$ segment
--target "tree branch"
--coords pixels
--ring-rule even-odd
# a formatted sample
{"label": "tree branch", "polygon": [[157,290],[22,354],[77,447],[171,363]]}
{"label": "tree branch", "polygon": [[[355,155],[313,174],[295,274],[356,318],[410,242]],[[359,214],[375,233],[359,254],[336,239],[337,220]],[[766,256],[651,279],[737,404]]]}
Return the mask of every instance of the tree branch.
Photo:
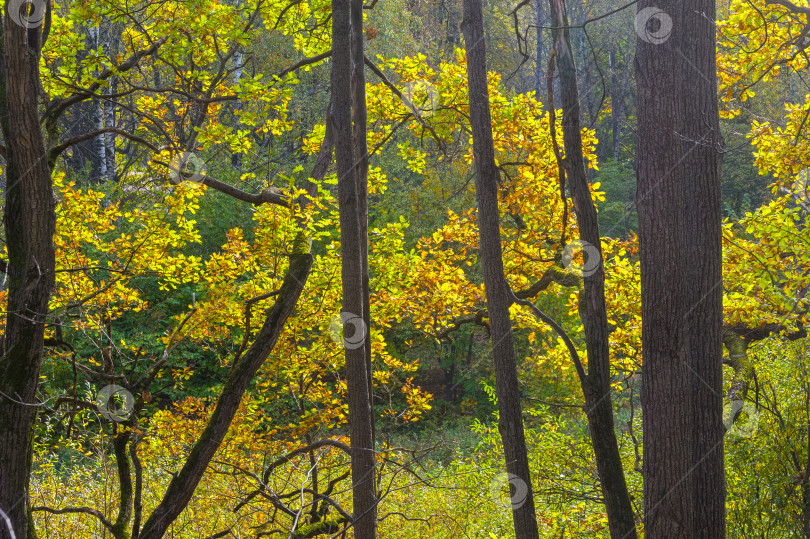
{"label": "tree branch", "polygon": [[543,313],[535,304],[528,300],[519,299],[513,292],[513,301],[519,305],[529,307],[538,318],[548,325],[558,334],[565,344],[568,350],[580,380],[581,384],[585,384],[587,380],[586,372],[583,367],[582,363],[575,346],[565,331],[554,320]]}
{"label": "tree branch", "polygon": [[131,69],[137,65],[142,58],[154,54],[168,40],[168,36],[164,36],[156,41],[149,48],[136,52],[126,61],[114,69],[109,68],[105,68],[94,83],[87,88],[80,91],[70,97],[54,101],[48,107],[43,116],[43,120],[46,124],[56,122],[61,114],[71,106],[83,101],[94,97],[96,92],[101,88],[102,82],[105,82],[114,75],[118,75]]}
{"label": "tree branch", "polygon": [[93,138],[101,134],[108,133],[113,133],[143,145],[155,153],[159,152],[159,148],[142,138],[120,129],[114,128],[104,128],[96,130],[71,138],[64,142],[52,148],[48,153],[48,161],[52,169],[57,157],[68,148],[72,146]]}
{"label": "tree branch", "polygon": [[33,506],[30,511],[42,511],[54,514],[60,514],[79,513],[88,514],[97,518],[105,527],[112,532],[114,528],[113,524],[106,519],[101,511],[86,507],[68,507],[57,509],[45,506]]}

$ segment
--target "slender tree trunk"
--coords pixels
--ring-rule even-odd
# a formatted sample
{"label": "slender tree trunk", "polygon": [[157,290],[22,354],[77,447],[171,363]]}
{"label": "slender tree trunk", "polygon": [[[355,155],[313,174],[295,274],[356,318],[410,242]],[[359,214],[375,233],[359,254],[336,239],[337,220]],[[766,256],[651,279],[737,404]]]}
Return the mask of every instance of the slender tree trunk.
{"label": "slender tree trunk", "polygon": [[[352,62],[352,111],[354,148],[358,201],[358,218],[360,227],[362,295],[363,308],[362,316],[369,336],[371,329],[369,267],[368,252],[368,181],[369,159],[367,143],[367,112],[364,68],[365,70],[363,36],[363,0],[351,0]],[[365,348],[367,378],[370,403],[372,407],[372,441],[371,448],[375,447],[374,440],[373,389],[373,372],[371,346],[367,342]]]}
{"label": "slender tree trunk", "polygon": [[565,170],[571,190],[580,238],[593,247],[588,256],[599,256],[599,263],[594,270],[584,275],[584,288],[580,302],[580,315],[584,325],[588,362],[587,376],[582,382],[591,437],[612,539],[634,539],[636,535],[634,513],[626,483],[614,427],[610,380],[609,332],[605,298],[605,279],[602,259],[601,240],[596,211],[589,189],[581,139],[580,110],[576,69],[568,33],[568,21],[563,0],[550,0],[552,19],[554,23],[554,53],[558,63],[561,103],[563,113],[562,124],[565,152]]}
{"label": "slender tree trunk", "polygon": [[499,428],[504,448],[507,472],[516,476],[516,496],[523,493],[519,481],[526,485],[525,499],[512,497],[512,513],[517,539],[537,539],[538,532],[522,417],[522,411],[509,308],[512,302],[512,294],[504,275],[500,234],[498,199],[499,172],[495,163],[486,69],[486,53],[481,0],[464,0],[464,15],[462,25],[467,56],[470,120],[473,137],[481,265],[486,294],[496,378],[496,389],[500,417]]}
{"label": "slender tree trunk", "polygon": [[[106,135],[102,133],[95,136],[92,143],[92,166],[89,181],[91,184],[96,183],[103,183],[107,180]],[[102,130],[104,127],[104,107],[103,100],[99,98],[93,98],[91,102],[92,104],[92,130]],[[91,49],[91,51],[103,46],[101,27],[98,24],[87,29],[87,41]],[[98,71],[94,69],[94,75],[98,75]],[[105,93],[103,89],[101,93]]]}
{"label": "slender tree trunk", "polygon": [[[237,51],[233,57],[233,63],[238,67],[234,70],[233,77],[233,81],[234,85],[238,85],[242,75],[243,69],[241,65],[243,61],[243,56],[241,52]],[[243,169],[243,164],[244,156],[242,152],[238,152],[231,155],[231,164],[238,170],[241,176]],[[241,101],[237,100],[234,105],[234,112],[241,110],[242,106]],[[237,129],[241,127],[240,123],[238,120],[239,116],[234,113],[234,119]]]}
{"label": "slender tree trunk", "polygon": [[[344,337],[350,432],[352,451],[353,517],[354,534],[359,539],[374,539],[376,535],[375,459],[373,441],[373,418],[370,397],[366,350],[368,345],[367,334],[357,335],[358,331],[367,331],[364,320],[364,275],[363,254],[367,239],[363,234],[360,220],[361,196],[358,192],[358,176],[355,155],[352,122],[352,88],[351,11],[350,0],[332,0],[333,55],[332,60],[331,85],[333,110],[332,115],[336,143],[335,150],[337,164],[342,266],[343,312],[344,321],[352,321],[344,326]],[[355,117],[362,113],[355,110]],[[355,72],[354,81],[358,80]]]}
{"label": "slender tree trunk", "polygon": [[[0,68],[0,122],[7,147],[7,185],[4,216],[5,236],[8,255],[8,290],[6,327],[0,348],[0,508],[8,517],[18,539],[35,538],[29,507],[29,479],[31,468],[33,423],[35,419],[36,390],[43,356],[45,324],[49,301],[55,285],[55,258],[53,242],[55,231],[55,200],[38,113],[40,28],[24,29],[5,15],[2,36],[2,64]],[[0,538],[11,537],[0,515]]]}
{"label": "slender tree trunk", "polygon": [[[305,236],[303,222],[299,220],[301,228],[295,242],[288,269],[274,304],[253,343],[233,366],[214,411],[205,429],[195,444],[180,471],[170,483],[161,501],[149,517],[139,534],[138,529],[141,516],[140,493],[141,485],[140,464],[136,460],[134,448],[130,450],[136,472],[135,505],[133,512],[133,539],[161,539],[168,528],[186,507],[210,462],[225,436],[241,402],[242,397],[252,379],[274,347],[305,286],[313,260],[311,253],[311,239]],[[327,127],[323,144],[311,176],[314,180],[305,185],[307,193],[298,197],[298,204],[303,210],[309,203],[309,199],[316,194],[317,186],[323,179],[332,160],[333,131],[328,124],[330,115],[327,111]]]}
{"label": "slender tree trunk", "polygon": [[[115,25],[108,19],[104,19],[102,25],[102,34],[105,53],[112,58],[117,57],[119,47],[120,37],[119,27]],[[114,133],[106,133],[105,136],[106,181],[113,181],[117,180],[116,152],[115,148],[116,136]],[[106,128],[116,128],[116,104],[109,100],[105,100],[104,105],[104,118],[103,123]],[[114,95],[118,89],[118,77],[111,77],[109,85],[105,87],[103,93],[106,95]]]}
{"label": "slender tree trunk", "polygon": [[[801,516],[803,533],[806,539],[810,539],[810,477],[807,476],[810,471],[810,452],[809,451],[807,464],[805,465],[804,474],[800,484],[802,504]],[[807,448],[810,451],[810,387],[805,386],[805,412],[808,418],[806,426]]]}
{"label": "slender tree trunk", "polygon": [[621,79],[619,71],[620,67],[617,60],[614,46],[611,46],[609,53],[609,58],[611,74],[611,128],[613,157],[614,161],[618,161],[620,149],[622,123],[624,116],[624,83]]}
{"label": "slender tree trunk", "polygon": [[[116,169],[116,158],[115,147],[116,135],[113,133],[105,133],[105,150],[104,154],[106,159],[106,169],[107,181],[113,181],[117,178]],[[106,128],[116,128],[115,118],[116,114],[115,105],[107,100],[104,105],[104,124]],[[110,86],[104,93],[110,95],[114,94],[117,90],[117,78],[113,78],[110,82]]]}
{"label": "slender tree trunk", "polygon": [[641,402],[643,407],[645,532],[648,539],[722,539],[725,535],[725,493],[722,409],[722,277],[721,270],[720,135],[716,91],[714,0],[695,0],[691,2],[642,0],[639,4],[636,80],[638,85],[638,206],[641,260],[643,375]]}
{"label": "slender tree trunk", "polygon": [[548,25],[548,17],[545,10],[546,0],[535,0],[534,4],[536,13],[535,23],[537,27],[536,48],[535,85],[536,96],[539,100],[544,93],[546,85],[546,63],[548,56],[548,48],[544,40],[544,36],[547,35],[546,28]]}

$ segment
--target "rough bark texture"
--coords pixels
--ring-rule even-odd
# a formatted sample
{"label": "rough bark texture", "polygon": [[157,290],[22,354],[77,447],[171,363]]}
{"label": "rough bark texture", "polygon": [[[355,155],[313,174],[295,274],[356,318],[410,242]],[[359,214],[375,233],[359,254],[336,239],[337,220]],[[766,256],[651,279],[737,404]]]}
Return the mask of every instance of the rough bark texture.
{"label": "rough bark texture", "polygon": [[563,112],[562,125],[565,151],[564,167],[572,195],[581,240],[591,244],[599,253],[600,262],[594,271],[585,275],[579,310],[584,327],[588,362],[587,376],[582,381],[590,432],[612,539],[630,539],[636,537],[634,513],[626,483],[614,427],[610,380],[609,331],[605,298],[605,279],[597,212],[589,190],[581,138],[580,107],[575,63],[568,34],[568,21],[563,0],[549,0],[554,24],[554,53],[558,63],[561,104]]}
{"label": "rough bark texture", "polygon": [[[55,257],[53,243],[55,228],[55,201],[38,114],[39,78],[38,68],[41,28],[24,29],[5,15],[2,38],[2,64],[0,68],[0,121],[7,146],[7,184],[4,219],[8,256],[8,291],[6,328],[0,348],[0,508],[9,516],[17,539],[33,538],[36,534],[31,523],[28,492],[31,466],[31,445],[32,427],[35,416],[35,395],[42,359],[45,323],[49,300],[55,285]],[[5,524],[0,526],[0,537],[9,537]]]}
{"label": "rough bark texture", "polygon": [[[638,204],[641,260],[643,373],[642,393],[644,450],[645,533],[648,538],[722,539],[725,535],[725,488],[723,454],[722,391],[722,280],[721,269],[720,138],[716,91],[714,1],[698,0],[691,2],[641,0],[639,10],[655,7],[663,12],[639,32],[636,62],[636,79],[638,86]],[[661,20],[672,23],[671,35],[663,39]]]}
{"label": "rough bark texture", "polygon": [[[367,140],[367,109],[364,71],[365,67],[363,19],[363,0],[351,0],[352,104],[353,137],[358,201],[358,215],[361,243],[361,270],[363,305],[362,317],[369,335],[371,330],[369,267],[368,254],[368,181],[369,159]],[[373,411],[373,372],[371,347],[365,345],[366,371],[370,403]],[[375,447],[374,440],[375,425],[372,418],[372,442],[371,447]]]}
{"label": "rough bark texture", "polygon": [[517,539],[537,539],[538,533],[522,418],[522,412],[509,309],[512,299],[512,294],[504,275],[500,234],[498,199],[499,172],[495,163],[487,80],[485,43],[481,0],[464,0],[464,15],[462,25],[466,46],[471,128],[473,140],[481,263],[491,330],[492,347],[496,378],[496,389],[500,417],[499,428],[504,448],[507,471],[526,483],[527,491],[525,500],[512,499],[513,519]]}
{"label": "rough bark texture", "polygon": [[[333,47],[331,80],[332,102],[332,118],[336,143],[335,150],[337,165],[341,244],[343,311],[362,318],[364,314],[364,282],[363,249],[368,239],[363,235],[360,220],[360,204],[352,125],[352,69],[350,0],[332,0]],[[366,335],[362,345],[345,346],[347,390],[349,402],[349,417],[352,452],[353,524],[355,537],[359,539],[373,539],[376,535],[375,459],[372,428],[373,420],[368,381],[366,348],[368,344]],[[348,324],[343,337],[356,341],[350,333],[359,329]]]}

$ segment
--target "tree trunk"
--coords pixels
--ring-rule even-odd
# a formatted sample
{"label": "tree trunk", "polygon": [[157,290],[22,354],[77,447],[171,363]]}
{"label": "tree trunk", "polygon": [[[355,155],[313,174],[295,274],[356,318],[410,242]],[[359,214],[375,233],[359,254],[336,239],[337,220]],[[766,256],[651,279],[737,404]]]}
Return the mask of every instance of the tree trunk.
{"label": "tree trunk", "polygon": [[[311,239],[305,236],[305,223],[299,218],[300,230],[294,244],[289,266],[276,300],[255,340],[242,357],[236,359],[213,413],[200,437],[196,442],[181,470],[170,483],[161,501],[145,523],[141,532],[137,532],[141,511],[139,506],[140,496],[136,494],[133,527],[133,539],[160,539],[171,524],[186,507],[213,456],[220,445],[237,411],[248,385],[274,347],[305,286],[313,260],[311,253]],[[311,197],[315,196],[318,185],[323,179],[332,160],[332,150],[334,142],[333,130],[329,126],[329,112],[327,112],[327,128],[322,146],[311,175],[312,181],[305,184],[306,194],[299,195],[297,202],[302,209],[309,205]],[[135,450],[131,447],[131,455],[135,462]]]}
{"label": "tree trunk", "polygon": [[[358,202],[358,218],[360,227],[362,296],[363,309],[362,315],[369,337],[371,332],[369,271],[368,250],[368,181],[369,159],[367,143],[367,112],[364,68],[365,69],[363,38],[363,0],[351,0],[352,62],[352,111],[354,148]],[[365,348],[367,382],[372,413],[371,425],[372,431],[372,440],[371,447],[375,448],[374,437],[375,426],[373,412],[373,372],[371,346],[367,342]]]}
{"label": "tree trunk", "polygon": [[[350,0],[332,0],[333,55],[332,60],[331,87],[333,108],[332,115],[336,143],[335,150],[337,165],[341,244],[343,306],[342,319],[352,323],[344,325],[344,340],[351,444],[352,449],[353,522],[355,536],[359,539],[375,539],[376,533],[375,456],[373,442],[373,418],[370,397],[366,350],[368,344],[364,316],[364,280],[363,251],[368,238],[363,235],[360,219],[361,196],[358,192],[358,178],[356,166],[352,125],[352,88],[351,11]],[[354,110],[356,117],[361,111]]]}
{"label": "tree trunk", "polygon": [[721,272],[720,135],[716,91],[714,1],[696,0],[687,4],[674,0],[658,1],[642,0],[639,4],[636,76],[638,87],[638,205],[641,263],[643,375],[641,402],[643,407],[645,532],[648,538],[722,539],[725,535],[725,494],[722,407],[722,276]]}
{"label": "tree trunk", "polygon": [[307,280],[313,259],[305,240],[301,240],[299,245],[290,257],[290,265],[276,300],[254,342],[233,367],[230,376],[226,381],[215,409],[203,432],[195,443],[182,468],[170,482],[161,501],[146,521],[140,534],[139,539],[161,539],[168,528],[186,507],[210,462],[222,442],[239,407],[243,395],[254,376],[274,347],[283,329],[287,319],[292,312]]}
{"label": "tree trunk", "polygon": [[[107,160],[106,151],[107,147],[106,136],[103,132],[93,137],[92,152],[93,150],[92,165],[89,181],[92,184],[101,183],[105,183],[107,179]],[[99,98],[92,98],[92,130],[103,130],[105,117],[103,100]],[[103,42],[101,26],[98,25],[88,28],[88,34],[87,39],[92,51],[103,46]],[[94,75],[98,75],[98,71],[94,70]],[[104,93],[107,91],[102,89],[100,93]]]}
{"label": "tree trunk", "polygon": [[[537,539],[538,533],[522,418],[522,411],[509,309],[512,299],[512,293],[505,279],[502,256],[497,193],[500,179],[495,162],[487,82],[485,41],[481,0],[464,0],[463,30],[467,57],[470,121],[473,138],[481,264],[491,329],[492,347],[496,379],[496,389],[500,417],[499,429],[503,442],[507,472],[516,476],[516,497],[512,497],[512,513],[517,539]],[[526,487],[525,499],[522,495],[521,481]]]}
{"label": "tree trunk", "polygon": [[[587,376],[582,382],[591,437],[612,539],[632,539],[636,537],[634,513],[626,483],[614,428],[613,411],[611,396],[609,334],[605,297],[604,266],[602,262],[601,240],[596,211],[588,185],[581,138],[580,109],[576,69],[568,33],[568,21],[563,0],[549,0],[554,24],[554,53],[558,63],[565,156],[564,163],[572,195],[580,238],[595,249],[600,261],[595,269],[584,275],[584,287],[580,301],[580,315],[584,326],[588,361]],[[588,256],[596,256],[590,248]]]}
{"label": "tree trunk", "polygon": [[[50,298],[55,286],[55,258],[53,242],[55,231],[55,200],[38,113],[39,79],[39,53],[41,42],[41,27],[25,29],[5,16],[2,37],[2,64],[0,68],[0,115],[4,139],[7,145],[7,184],[4,218],[8,257],[8,290],[6,327],[0,350],[0,507],[7,515],[18,539],[35,538],[29,507],[29,478],[31,469],[33,424],[35,417],[36,390],[43,356],[45,322]],[[0,523],[0,538],[11,537],[5,525]]]}
{"label": "tree trunk", "polygon": [[619,72],[620,67],[615,52],[615,45],[611,45],[609,53],[611,94],[611,127],[613,160],[618,161],[620,149],[621,135],[621,130],[624,117],[624,84]]}
{"label": "tree trunk", "polygon": [[535,78],[535,91],[538,100],[544,94],[546,83],[546,71],[544,62],[548,57],[547,51],[548,47],[543,39],[546,34],[545,30],[548,25],[548,17],[545,10],[546,0],[535,0],[534,4],[536,16],[535,21],[537,33],[536,40],[536,55]]}

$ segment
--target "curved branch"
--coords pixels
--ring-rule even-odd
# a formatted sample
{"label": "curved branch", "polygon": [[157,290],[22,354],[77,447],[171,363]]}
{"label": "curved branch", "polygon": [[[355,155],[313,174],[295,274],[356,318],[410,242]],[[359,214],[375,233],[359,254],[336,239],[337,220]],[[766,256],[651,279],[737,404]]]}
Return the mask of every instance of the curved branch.
{"label": "curved branch", "polygon": [[263,482],[267,484],[270,475],[274,469],[281,465],[289,462],[296,456],[308,453],[324,447],[333,447],[344,451],[347,455],[351,456],[351,447],[339,441],[330,439],[322,439],[304,447],[298,448],[281,457],[269,465],[263,475]]}
{"label": "curved branch", "polygon": [[42,511],[54,514],[61,514],[78,513],[87,514],[96,517],[105,527],[111,531],[115,530],[113,524],[106,519],[101,511],[86,507],[68,507],[57,509],[45,506],[33,506],[30,511]]}
{"label": "curved branch", "polygon": [[114,128],[105,128],[96,130],[71,138],[64,142],[52,148],[48,153],[48,161],[53,169],[53,164],[58,156],[68,148],[72,146],[93,138],[101,134],[108,133],[112,133],[121,136],[138,143],[157,153],[160,149],[142,138],[120,129]]}
{"label": "curved branch", "polygon": [[519,299],[513,292],[513,302],[519,305],[529,307],[537,317],[554,330],[558,334],[565,344],[568,350],[577,372],[580,381],[584,386],[587,376],[575,346],[565,331],[554,320],[543,313],[535,304],[528,300]]}
{"label": "curved branch", "polygon": [[239,200],[256,205],[267,203],[279,205],[285,207],[289,207],[290,203],[288,199],[279,188],[273,187],[269,187],[257,194],[252,194],[220,181],[208,176],[203,176],[201,183],[216,190]]}
{"label": "curved branch", "polygon": [[[402,93],[373,62],[368,57],[364,57],[364,62],[381,81],[387,87],[407,106],[410,102]],[[447,151],[443,142],[433,128],[433,127],[428,124],[417,114],[413,114],[414,119],[425,129],[429,131],[432,137],[444,155],[447,155]]]}
{"label": "curved branch", "polygon": [[47,109],[44,114],[42,120],[47,123],[56,122],[61,114],[70,107],[75,104],[94,97],[96,92],[101,88],[102,83],[113,76],[128,71],[137,65],[143,57],[149,56],[157,52],[160,47],[168,41],[168,36],[164,36],[156,41],[149,48],[136,52],[125,62],[113,69],[109,68],[105,68],[93,84],[70,97],[54,101]]}
{"label": "curved branch", "polygon": [[786,8],[790,11],[794,13],[800,13],[810,15],[810,8],[798,6],[788,0],[766,0],[766,4],[773,5],[778,5],[782,6]]}
{"label": "curved branch", "polygon": [[[279,188],[273,187],[269,187],[257,194],[247,192],[224,182],[218,180],[210,176],[199,174],[200,179],[197,182],[241,201],[249,203],[257,206],[266,203],[274,204],[289,208],[290,203],[287,197]],[[170,165],[160,160],[153,160],[153,162],[170,168]]]}
{"label": "curved branch", "polygon": [[[728,401],[745,400],[749,386],[755,375],[754,367],[748,355],[748,347],[753,342],[763,340],[773,334],[785,330],[785,326],[781,324],[765,324],[761,326],[751,328],[741,325],[727,325],[723,327],[722,334],[723,343],[729,351],[728,365],[735,371],[727,396]],[[803,338],[808,334],[802,326],[795,331],[787,334],[786,338],[791,341]]]}

